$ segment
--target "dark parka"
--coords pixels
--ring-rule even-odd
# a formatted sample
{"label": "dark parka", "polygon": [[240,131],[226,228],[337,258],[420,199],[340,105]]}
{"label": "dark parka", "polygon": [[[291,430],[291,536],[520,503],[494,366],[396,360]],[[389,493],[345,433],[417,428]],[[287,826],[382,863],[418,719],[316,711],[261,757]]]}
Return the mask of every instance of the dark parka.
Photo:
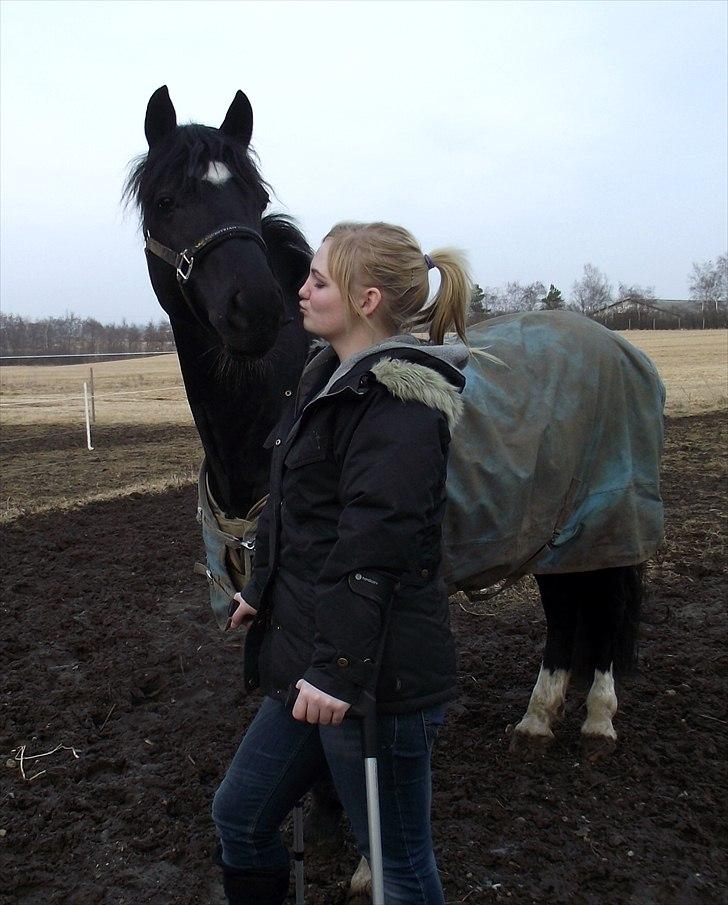
{"label": "dark parka", "polygon": [[446,588],[442,579],[441,526],[446,502],[445,483],[450,430],[459,415],[464,379],[459,369],[468,357],[462,345],[430,346],[404,334],[380,344],[341,364],[329,345],[313,354],[304,370],[297,395],[266,442],[272,449],[270,496],[259,522],[252,579],[240,593],[258,611],[245,642],[245,681],[248,689],[261,687],[266,694],[284,699],[300,677],[338,699],[354,704],[364,686],[376,685],[377,704],[381,712],[406,712],[445,701],[454,695],[456,673]]}

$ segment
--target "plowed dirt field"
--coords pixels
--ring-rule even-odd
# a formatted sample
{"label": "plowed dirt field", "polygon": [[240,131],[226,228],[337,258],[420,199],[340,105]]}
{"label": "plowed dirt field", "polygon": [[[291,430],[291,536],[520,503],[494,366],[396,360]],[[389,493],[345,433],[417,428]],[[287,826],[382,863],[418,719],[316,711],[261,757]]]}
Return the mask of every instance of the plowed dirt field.
{"label": "plowed dirt field", "polygon": [[[222,639],[208,610],[205,587],[191,572],[201,552],[194,487],[185,486],[17,517],[2,527],[2,600],[0,760],[0,902],[28,905],[137,905],[204,905],[221,901],[216,872],[209,859],[215,836],[209,814],[211,797],[259,700],[246,698],[241,685],[240,638]],[[509,756],[507,728],[523,714],[538,668],[546,624],[530,579],[472,616],[453,600],[452,615],[458,638],[461,697],[452,707],[435,754],[434,832],[448,903],[694,903],[726,901],[727,690],[725,457],[726,415],[717,413],[668,421],[664,485],[668,522],[667,541],[649,569],[651,591],[645,614],[639,675],[621,690],[617,750],[606,762],[590,766],[580,756],[578,730],[584,695],[572,693],[564,722],[551,749],[530,763]],[[308,905],[340,905],[356,858],[350,840],[335,852],[310,851],[306,864]],[[192,426],[128,428],[124,435],[140,466],[155,446],[178,457],[186,469],[197,445]],[[37,494],[54,494],[37,473]]]}

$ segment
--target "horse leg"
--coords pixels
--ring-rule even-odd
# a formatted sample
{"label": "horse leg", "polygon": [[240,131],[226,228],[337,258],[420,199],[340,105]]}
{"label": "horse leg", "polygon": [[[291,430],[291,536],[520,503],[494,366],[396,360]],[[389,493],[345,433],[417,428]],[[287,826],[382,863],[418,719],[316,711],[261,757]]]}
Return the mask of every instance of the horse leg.
{"label": "horse leg", "polygon": [[588,646],[593,673],[593,681],[586,700],[587,716],[581,728],[583,750],[586,758],[591,762],[595,762],[612,752],[616,745],[617,735],[612,722],[617,710],[618,702],[615,687],[615,675],[620,676],[631,670],[635,664],[637,629],[642,596],[642,568],[633,566],[600,570],[584,575],[592,582],[591,593],[587,595],[583,615],[585,634],[585,642]]}
{"label": "horse leg", "polygon": [[566,694],[571,672],[571,661],[577,622],[577,602],[569,591],[569,585],[564,576],[557,575],[536,576],[547,623],[547,636],[541,668],[529,702],[527,712],[515,728],[511,741],[511,750],[516,752],[546,746],[554,739],[552,724],[563,716]]}
{"label": "horse leg", "polygon": [[333,851],[338,850],[344,842],[343,809],[330,776],[317,782],[311,789],[311,808],[304,822],[304,838],[306,842],[311,844],[318,848]]}

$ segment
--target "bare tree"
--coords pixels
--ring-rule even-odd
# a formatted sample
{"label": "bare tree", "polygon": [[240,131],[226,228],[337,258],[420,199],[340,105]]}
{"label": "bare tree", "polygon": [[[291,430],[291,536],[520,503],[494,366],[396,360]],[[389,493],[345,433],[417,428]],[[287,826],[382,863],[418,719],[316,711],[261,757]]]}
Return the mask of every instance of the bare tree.
{"label": "bare tree", "polygon": [[587,263],[584,267],[584,274],[581,280],[575,281],[572,288],[572,298],[578,309],[585,314],[610,304],[613,300],[613,292],[612,287],[607,278],[598,268],[591,263]]}
{"label": "bare tree", "polygon": [[546,292],[544,284],[539,281],[524,285],[517,281],[506,283],[502,293],[507,309],[512,310],[533,310],[538,307],[539,303]]}
{"label": "bare tree", "polygon": [[151,321],[144,327],[124,321],[120,324],[103,324],[93,318],[82,319],[68,311],[63,317],[50,317],[36,322],[17,315],[0,313],[0,354],[9,356],[18,355],[41,355],[45,353],[79,354],[101,352],[134,351],[174,351],[174,341],[169,321],[162,319],[156,324]]}
{"label": "bare tree", "polygon": [[617,298],[617,302],[627,302],[629,301],[638,302],[652,301],[656,299],[654,287],[643,287],[637,284],[625,284],[620,282],[618,287]]}
{"label": "bare tree", "polygon": [[690,298],[700,302],[704,315],[708,310],[717,313],[728,305],[728,260],[725,254],[718,257],[715,266],[711,260],[700,263],[694,261],[690,281]]}

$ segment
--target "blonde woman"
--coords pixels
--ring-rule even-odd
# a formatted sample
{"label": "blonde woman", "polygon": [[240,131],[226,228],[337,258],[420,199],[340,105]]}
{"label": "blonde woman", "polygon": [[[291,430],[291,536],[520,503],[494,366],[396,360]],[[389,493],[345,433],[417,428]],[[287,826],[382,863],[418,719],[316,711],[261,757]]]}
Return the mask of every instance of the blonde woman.
{"label": "blonde woman", "polygon": [[[450,433],[460,413],[467,347],[461,343],[443,344],[446,331],[454,330],[462,340],[471,284],[461,255],[448,249],[424,255],[409,231],[383,223],[340,223],[329,232],[313,259],[307,281],[299,292],[304,329],[325,342],[310,356],[295,396],[269,440],[273,450],[269,500],[260,520],[252,580],[237,596],[231,626],[248,628],[245,646],[245,681],[247,689],[261,688],[265,696],[214,799],[213,815],[221,840],[221,861],[227,900],[238,905],[281,905],[289,887],[289,861],[278,828],[295,803],[329,769],[363,855],[368,855],[365,787],[358,722],[344,718],[365,687],[377,690],[379,767],[385,895],[388,905],[441,905],[444,901],[432,845],[430,755],[448,701],[455,695],[455,656],[441,562],[441,526],[445,505],[445,480]],[[439,270],[440,288],[429,306],[429,271]],[[430,342],[415,339],[414,330],[429,330]],[[298,690],[293,707],[287,706],[292,689]]]}

